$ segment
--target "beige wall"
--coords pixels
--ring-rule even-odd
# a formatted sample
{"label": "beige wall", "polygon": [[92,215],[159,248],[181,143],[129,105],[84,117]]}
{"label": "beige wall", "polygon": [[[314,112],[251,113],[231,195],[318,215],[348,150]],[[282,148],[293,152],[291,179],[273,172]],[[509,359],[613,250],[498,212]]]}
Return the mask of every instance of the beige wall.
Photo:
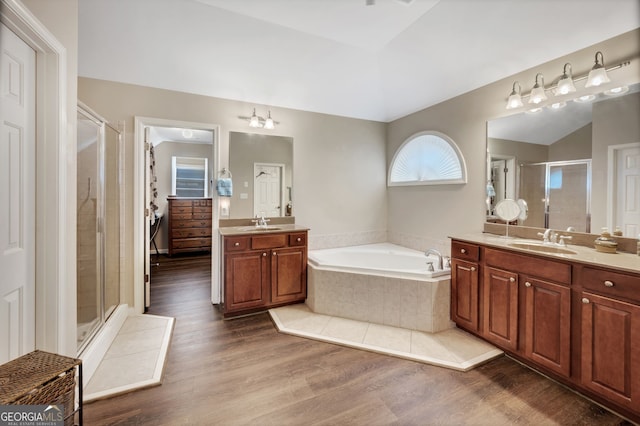
{"label": "beige wall", "polygon": [[[425,130],[435,130],[447,134],[458,144],[467,162],[468,174],[468,183],[463,185],[399,187],[388,188],[388,231],[390,239],[398,241],[421,241],[430,245],[448,248],[447,236],[481,230],[484,223],[486,171],[485,161],[486,145],[486,121],[511,114],[504,107],[515,79],[523,84],[523,94],[529,91],[531,86],[526,83],[534,81],[536,73],[542,72],[550,82],[561,73],[564,63],[571,62],[576,76],[586,74],[592,65],[594,52],[601,49],[607,59],[607,65],[630,58],[635,58],[629,66],[611,72],[611,77],[624,85],[640,81],[640,68],[638,58],[640,50],[640,30],[636,30],[517,74],[389,123],[387,131],[387,163],[391,160],[397,148],[412,134]],[[594,143],[601,131],[594,126]]]}
{"label": "beige wall", "polygon": [[590,124],[581,128],[559,140],[549,146],[549,152],[548,161],[563,161],[585,159],[591,158],[592,154],[592,125]]}
{"label": "beige wall", "polygon": [[[310,241],[312,245],[337,244],[334,235],[351,236],[344,241],[345,245],[363,235],[368,238],[372,234],[385,234],[387,220],[385,136],[385,123],[374,122],[274,107],[270,107],[272,117],[280,123],[274,131],[259,130],[254,133],[292,137],[294,141],[293,178],[295,185],[293,198],[296,223],[310,227]],[[79,77],[78,82],[78,98],[111,122],[124,121],[126,126],[125,159],[125,204],[131,207],[133,198],[133,126],[134,116],[139,116],[184,121],[216,124],[220,126],[221,166],[228,166],[228,150],[229,132],[249,132],[248,122],[237,118],[252,113],[253,104],[159,89]],[[123,265],[127,282],[132,282],[133,210],[128,206],[125,217],[125,257],[127,264]],[[133,289],[125,294],[126,302],[133,303]]]}

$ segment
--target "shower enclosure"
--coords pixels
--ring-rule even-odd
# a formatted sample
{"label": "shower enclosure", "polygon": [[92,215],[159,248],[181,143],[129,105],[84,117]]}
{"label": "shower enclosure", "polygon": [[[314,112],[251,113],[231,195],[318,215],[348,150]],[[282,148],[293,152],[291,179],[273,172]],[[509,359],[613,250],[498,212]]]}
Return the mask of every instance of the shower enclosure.
{"label": "shower enclosure", "polygon": [[591,229],[590,201],[591,187],[591,159],[586,160],[564,161],[524,164],[520,165],[520,177],[519,194],[528,204],[528,218],[523,222],[523,226],[540,227],[564,230],[571,228],[575,231],[589,233]]}
{"label": "shower enclosure", "polygon": [[108,123],[85,105],[79,103],[77,117],[77,347],[79,353],[102,326],[120,302],[121,226],[120,227],[121,213],[121,131]]}

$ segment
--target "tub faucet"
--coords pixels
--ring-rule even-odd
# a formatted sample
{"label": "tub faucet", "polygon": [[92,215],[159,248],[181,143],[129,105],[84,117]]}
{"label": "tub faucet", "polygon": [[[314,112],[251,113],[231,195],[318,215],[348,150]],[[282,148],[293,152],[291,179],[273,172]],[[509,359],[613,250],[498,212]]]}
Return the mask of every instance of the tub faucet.
{"label": "tub faucet", "polygon": [[436,249],[431,248],[425,251],[425,256],[427,256],[427,257],[431,254],[433,254],[437,256],[437,269],[442,271],[443,267],[443,261],[442,254]]}

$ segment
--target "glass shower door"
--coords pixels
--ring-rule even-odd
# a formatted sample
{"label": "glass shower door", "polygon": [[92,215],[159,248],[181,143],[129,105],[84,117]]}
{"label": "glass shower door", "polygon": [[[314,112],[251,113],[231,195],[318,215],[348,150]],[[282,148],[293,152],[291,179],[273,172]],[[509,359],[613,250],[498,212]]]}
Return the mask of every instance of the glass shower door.
{"label": "glass shower door", "polygon": [[102,255],[101,244],[97,227],[100,207],[99,203],[100,193],[99,155],[102,127],[89,116],[79,109],[77,117],[77,266],[77,343],[79,348],[90,338],[100,325],[102,320],[101,315],[102,298],[101,283],[101,259]]}
{"label": "glass shower door", "polygon": [[120,302],[121,226],[121,169],[120,165],[121,133],[89,110],[79,106],[77,120],[77,273],[77,346],[79,353],[103,325]]}
{"label": "glass shower door", "polygon": [[590,162],[560,162],[548,163],[548,228],[563,230],[571,228],[578,232],[590,232]]}

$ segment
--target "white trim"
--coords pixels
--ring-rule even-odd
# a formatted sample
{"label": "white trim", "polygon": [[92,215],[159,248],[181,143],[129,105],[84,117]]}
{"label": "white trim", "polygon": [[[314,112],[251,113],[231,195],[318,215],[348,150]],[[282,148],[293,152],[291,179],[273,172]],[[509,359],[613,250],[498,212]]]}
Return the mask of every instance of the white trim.
{"label": "white trim", "polygon": [[[145,174],[144,161],[145,157],[144,140],[144,130],[146,126],[179,127],[213,131],[214,136],[213,147],[214,158],[212,179],[216,176],[221,168],[220,149],[220,126],[215,124],[191,122],[147,117],[134,116],[134,165],[133,188],[134,195],[133,207],[134,211],[133,226],[134,237],[133,246],[133,269],[134,301],[133,312],[142,313],[145,307],[145,289],[144,280],[145,258],[145,219],[144,215],[145,203],[145,195],[144,190]],[[219,254],[218,223],[219,213],[219,197],[212,192],[213,207],[212,234],[212,286],[211,301],[215,304],[220,303],[220,280],[218,272]]]}
{"label": "white trim", "polygon": [[67,265],[73,254],[68,252],[67,199],[67,141],[75,142],[75,128],[68,124],[66,105],[67,84],[66,49],[19,0],[0,0],[0,20],[36,51],[37,62],[36,79],[36,162],[39,164],[36,185],[36,347],[43,350],[75,356],[75,339],[76,290],[75,271],[68,270]]}
{"label": "white trim", "polygon": [[606,222],[607,226],[610,231],[614,230],[614,224],[617,213],[616,204],[617,206],[617,171],[615,161],[617,155],[616,151],[640,146],[640,142],[631,143],[614,145],[608,146],[607,167],[607,201]]}

